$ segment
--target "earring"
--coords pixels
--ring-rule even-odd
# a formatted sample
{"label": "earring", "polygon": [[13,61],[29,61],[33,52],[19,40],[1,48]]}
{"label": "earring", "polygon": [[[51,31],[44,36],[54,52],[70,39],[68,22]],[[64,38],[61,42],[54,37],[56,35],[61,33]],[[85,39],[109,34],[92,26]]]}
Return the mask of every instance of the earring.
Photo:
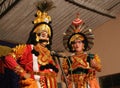
{"label": "earring", "polygon": [[72,52],[73,51],[76,49],[72,48]]}
{"label": "earring", "polygon": [[84,45],[82,49],[84,50],[85,49]]}
{"label": "earring", "polygon": [[72,44],[72,51],[75,51],[75,49]]}
{"label": "earring", "polygon": [[36,40],[38,43],[39,40],[39,36],[36,35]]}

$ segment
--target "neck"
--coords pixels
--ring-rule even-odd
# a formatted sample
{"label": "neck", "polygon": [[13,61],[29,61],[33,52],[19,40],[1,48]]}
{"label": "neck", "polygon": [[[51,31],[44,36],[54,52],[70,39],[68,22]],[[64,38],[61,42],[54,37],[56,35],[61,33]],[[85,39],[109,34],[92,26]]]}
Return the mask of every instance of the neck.
{"label": "neck", "polygon": [[76,55],[84,54],[84,51],[78,51],[80,52],[75,52]]}

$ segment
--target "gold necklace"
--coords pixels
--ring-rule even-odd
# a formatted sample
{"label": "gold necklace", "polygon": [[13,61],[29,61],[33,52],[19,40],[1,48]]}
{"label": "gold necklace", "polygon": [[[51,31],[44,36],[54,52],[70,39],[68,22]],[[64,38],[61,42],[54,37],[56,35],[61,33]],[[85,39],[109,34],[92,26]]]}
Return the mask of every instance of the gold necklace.
{"label": "gold necklace", "polygon": [[52,62],[52,55],[51,57],[50,52],[47,48],[40,45],[38,45],[34,47],[35,50],[39,52],[38,61],[39,64],[44,65],[48,64],[51,60]]}

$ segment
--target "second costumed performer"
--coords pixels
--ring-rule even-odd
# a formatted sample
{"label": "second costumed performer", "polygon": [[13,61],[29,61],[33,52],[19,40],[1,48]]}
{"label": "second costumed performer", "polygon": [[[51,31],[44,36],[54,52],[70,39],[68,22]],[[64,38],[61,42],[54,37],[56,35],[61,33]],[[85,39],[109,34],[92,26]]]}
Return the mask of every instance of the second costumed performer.
{"label": "second costumed performer", "polygon": [[[63,42],[65,47],[69,52],[73,53],[73,55],[69,57],[64,59],[63,62],[62,66],[65,74],[66,75],[67,85],[68,83],[68,88],[100,88],[97,80],[96,79],[96,71],[99,72],[101,71],[101,63],[99,58],[97,54],[92,54],[88,52],[92,47],[94,42],[94,36],[92,32],[79,17],[79,14],[77,14],[77,16],[72,22],[72,23],[66,31],[64,36],[63,38]],[[64,78],[63,81],[65,80]]]}

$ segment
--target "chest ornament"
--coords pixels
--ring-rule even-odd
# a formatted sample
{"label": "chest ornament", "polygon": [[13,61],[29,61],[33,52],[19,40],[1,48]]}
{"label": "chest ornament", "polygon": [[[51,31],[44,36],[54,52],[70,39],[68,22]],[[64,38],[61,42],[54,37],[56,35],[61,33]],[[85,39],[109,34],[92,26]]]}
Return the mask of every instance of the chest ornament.
{"label": "chest ornament", "polygon": [[83,54],[79,55],[74,55],[72,58],[72,65],[71,63],[72,69],[75,69],[79,67],[85,68],[89,68],[89,63],[87,61],[87,55],[86,54]]}
{"label": "chest ornament", "polygon": [[39,45],[40,46],[35,47],[35,49],[38,53],[39,52],[38,58],[38,62],[40,65],[44,65],[49,64],[49,63],[54,64],[54,60],[53,62],[52,57],[49,50],[48,49],[44,47]]}

